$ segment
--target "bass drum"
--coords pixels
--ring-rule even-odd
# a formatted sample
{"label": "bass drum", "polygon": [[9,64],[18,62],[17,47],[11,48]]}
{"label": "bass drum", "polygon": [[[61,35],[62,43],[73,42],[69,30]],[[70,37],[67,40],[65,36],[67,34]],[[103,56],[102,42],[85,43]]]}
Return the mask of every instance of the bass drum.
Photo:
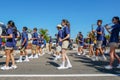
{"label": "bass drum", "polygon": [[6,27],[4,23],[0,22],[0,35],[4,35],[2,36],[6,35],[7,28]]}

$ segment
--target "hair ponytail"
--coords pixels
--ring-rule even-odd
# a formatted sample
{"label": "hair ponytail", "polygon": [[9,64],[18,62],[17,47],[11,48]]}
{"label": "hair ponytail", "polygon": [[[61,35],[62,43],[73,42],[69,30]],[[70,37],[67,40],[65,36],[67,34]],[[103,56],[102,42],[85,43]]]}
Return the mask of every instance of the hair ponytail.
{"label": "hair ponytail", "polygon": [[64,19],[61,21],[64,22],[67,27],[68,25],[69,31],[70,29],[70,22],[68,20]]}
{"label": "hair ponytail", "polygon": [[117,19],[119,24],[120,24],[120,20],[118,16],[115,16],[115,18],[114,16],[112,20],[116,19],[116,21]]}

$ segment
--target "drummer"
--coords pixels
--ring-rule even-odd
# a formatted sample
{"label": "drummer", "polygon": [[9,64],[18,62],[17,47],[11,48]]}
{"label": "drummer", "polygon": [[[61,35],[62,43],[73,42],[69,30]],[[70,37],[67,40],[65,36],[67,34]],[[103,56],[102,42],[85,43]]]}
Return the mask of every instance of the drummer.
{"label": "drummer", "polygon": [[32,43],[32,53],[30,57],[28,58],[38,58],[38,53],[36,52],[37,42],[38,37],[37,28],[35,28],[34,27],[32,36],[31,40],[33,40]]}
{"label": "drummer", "polygon": [[27,30],[28,28],[27,27],[23,27],[23,30],[21,38],[22,40],[21,39],[22,43],[21,41],[22,46],[21,44],[20,56],[19,60],[15,61],[18,62],[23,62],[22,57],[23,59],[24,54],[25,56],[26,57],[24,61],[26,62],[30,62],[29,61],[26,49],[27,49],[28,41],[28,35]]}

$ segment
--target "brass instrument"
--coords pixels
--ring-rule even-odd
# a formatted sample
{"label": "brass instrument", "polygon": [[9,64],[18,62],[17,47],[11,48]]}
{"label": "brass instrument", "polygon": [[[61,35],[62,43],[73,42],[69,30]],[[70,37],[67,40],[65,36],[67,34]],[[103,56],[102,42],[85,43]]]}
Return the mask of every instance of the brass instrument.
{"label": "brass instrument", "polygon": [[92,24],[91,28],[92,30],[93,31],[89,32],[88,36],[94,43],[94,41],[96,37],[95,32],[93,32],[94,28],[92,27],[96,24]]}
{"label": "brass instrument", "polygon": [[96,37],[94,32],[93,31],[88,34],[89,40],[90,38],[93,42],[94,41]]}

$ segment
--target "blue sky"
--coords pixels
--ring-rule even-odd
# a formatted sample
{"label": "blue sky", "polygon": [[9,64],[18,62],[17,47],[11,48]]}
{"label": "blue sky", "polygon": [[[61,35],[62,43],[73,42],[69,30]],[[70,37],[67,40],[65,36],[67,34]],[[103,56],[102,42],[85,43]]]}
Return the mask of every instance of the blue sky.
{"label": "blue sky", "polygon": [[[80,30],[86,37],[87,33],[91,30],[91,24],[95,24],[98,19],[102,19],[103,21],[103,25],[107,23],[110,23],[113,16],[119,16],[120,18],[120,0],[0,0],[0,22],[4,22],[6,24],[8,20],[13,20],[16,24],[19,30],[21,31],[22,27],[25,26],[26,26],[32,29],[33,28],[35,27],[40,28],[48,29],[50,35],[54,36],[55,33],[57,33],[56,26],[57,24],[61,23],[62,18],[63,19],[67,19],[70,21],[71,25],[71,36],[72,38],[76,37],[76,35]],[[94,30],[96,27],[95,25]]]}

